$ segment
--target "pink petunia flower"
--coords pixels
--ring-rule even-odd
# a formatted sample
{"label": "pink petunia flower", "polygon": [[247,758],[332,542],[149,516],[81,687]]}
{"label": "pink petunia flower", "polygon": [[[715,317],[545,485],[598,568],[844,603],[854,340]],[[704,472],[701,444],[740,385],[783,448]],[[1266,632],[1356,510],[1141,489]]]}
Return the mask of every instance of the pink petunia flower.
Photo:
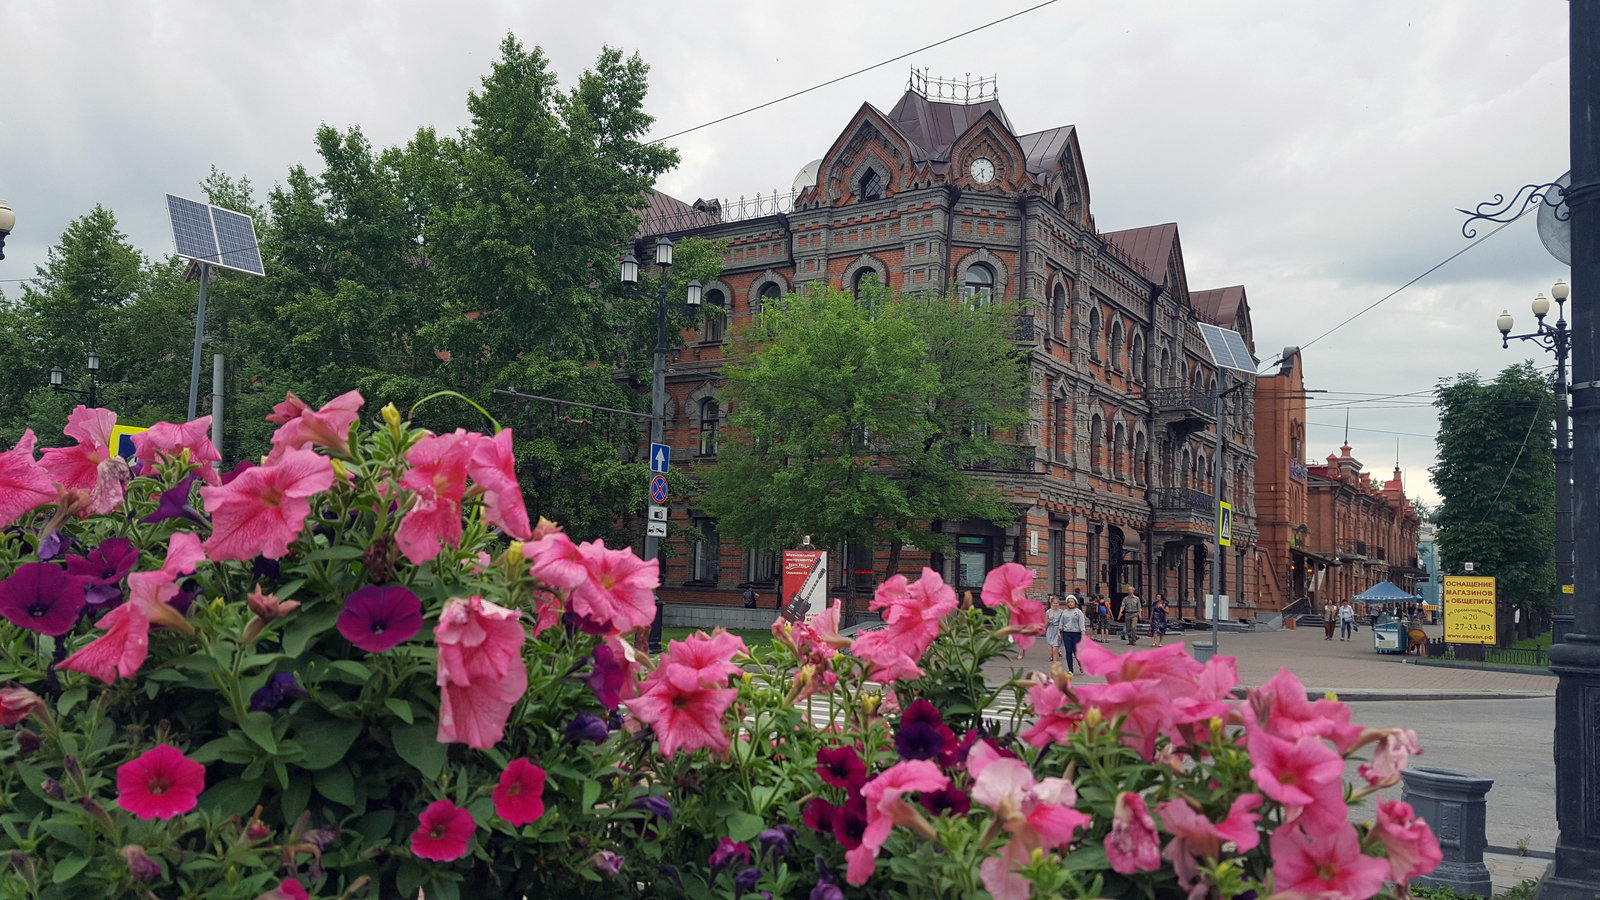
{"label": "pink petunia flower", "polygon": [[722,728],[722,720],[738,694],[737,688],[706,688],[692,670],[680,666],[637,697],[622,701],[635,718],[653,728],[663,754],[670,758],[680,749],[691,751],[706,748],[720,753],[729,749],[729,740]]}
{"label": "pink petunia flower", "polygon": [[421,600],[404,585],[376,586],[367,584],[348,597],[337,619],[337,629],[354,645],[370,653],[383,652],[408,640],[421,630],[424,620]]}
{"label": "pink petunia flower", "polygon": [[993,810],[1011,838],[996,857],[987,858],[980,866],[980,878],[996,900],[1028,900],[1031,885],[1015,871],[1030,863],[1034,850],[1062,848],[1070,844],[1077,829],[1089,826],[1091,817],[1074,809],[1077,798],[1072,782],[1059,778],[1047,778],[1037,782],[1027,764],[1013,757],[1004,757],[985,741],[974,745],[968,757],[968,770],[975,778],[971,799]]}
{"label": "pink petunia flower", "polygon": [[213,560],[249,560],[258,555],[277,560],[287,554],[289,545],[298,537],[310,512],[309,498],[330,488],[334,477],[330,461],[310,450],[292,450],[283,454],[275,464],[247,469],[227,485],[201,487],[200,493],[213,522],[213,533],[204,545],[206,556]]}
{"label": "pink petunia flower", "polygon": [[1103,684],[1093,684],[1074,687],[1074,693],[1084,708],[1098,709],[1108,723],[1123,718],[1122,740],[1128,746],[1138,751],[1147,760],[1152,758],[1157,736],[1171,729],[1174,712],[1171,703],[1156,679],[1137,679]]}
{"label": "pink petunia flower", "polygon": [[449,799],[441,799],[430,804],[421,815],[418,830],[411,835],[410,846],[413,854],[420,858],[441,862],[449,862],[466,855],[469,843],[476,829],[476,823],[470,812],[457,806]]}
{"label": "pink petunia flower", "polygon": [[442,689],[438,740],[442,743],[462,742],[479,749],[493,746],[503,737],[505,723],[515,702],[527,691],[527,670],[520,652],[527,635],[519,620],[521,612],[504,608],[477,596],[449,601],[434,631],[437,647],[437,685]]}
{"label": "pink petunia flower", "polygon": [[886,628],[856,638],[851,653],[875,666],[869,678],[882,683],[900,679],[921,678],[920,659],[938,636],[940,619],[955,609],[958,603],[955,593],[935,571],[925,567],[918,581],[909,585],[904,575],[897,575],[880,585],[869,608],[883,611]]}
{"label": "pink petunia flower", "polygon": [[181,815],[195,808],[199,797],[205,788],[205,767],[187,758],[181,751],[170,745],[162,744],[119,766],[117,772],[118,806],[140,819],[163,819]]}
{"label": "pink petunia flower", "polygon": [[649,690],[658,682],[677,675],[708,688],[727,687],[729,678],[742,674],[742,667],[731,660],[737,656],[747,656],[750,652],[741,637],[718,628],[711,636],[702,631],[694,633],[684,640],[671,640],[657,668],[641,686],[641,690]]}
{"label": "pink petunia flower", "polygon": [[1437,839],[1424,820],[1418,819],[1410,805],[1398,800],[1379,802],[1376,823],[1371,833],[1385,846],[1391,871],[1390,876],[1396,883],[1406,883],[1411,878],[1433,872],[1442,861],[1442,854]]}
{"label": "pink petunia flower", "polygon": [[1160,854],[1159,839],[1154,822],[1141,795],[1123,791],[1116,799],[1111,829],[1104,841],[1105,850],[1113,869],[1123,874],[1154,871],[1160,866]]}
{"label": "pink petunia flower", "polygon": [[304,886],[295,877],[284,880],[274,889],[259,896],[256,900],[309,900],[310,895]]}
{"label": "pink petunia flower", "polygon": [[69,415],[68,423],[63,430],[66,435],[76,439],[77,444],[71,447],[43,449],[40,453],[41,463],[54,481],[69,489],[88,491],[93,488],[98,477],[100,464],[113,458],[112,431],[118,418],[114,411],[102,408],[91,409],[79,404]]}
{"label": "pink petunia flower", "polygon": [[416,500],[402,521],[395,538],[406,558],[416,565],[435,558],[443,546],[459,547],[462,539],[462,500],[466,487],[468,465],[482,436],[459,429],[451,434],[423,437],[408,452],[406,458],[411,467],[399,480],[402,485],[416,493]]}
{"label": "pink petunia flower", "polygon": [[[1342,780],[1344,760],[1313,735],[1291,742],[1257,730],[1249,735],[1247,743],[1253,767],[1250,775],[1264,794],[1285,806],[1285,823],[1296,820],[1307,807],[1327,805],[1333,793],[1328,787],[1337,788],[1338,804],[1343,807]],[[1343,819],[1342,813],[1334,818]]]}
{"label": "pink petunia flower", "polygon": [[199,466],[197,472],[201,480],[210,485],[219,485],[219,477],[214,464],[221,461],[221,456],[209,438],[212,416],[208,415],[185,423],[159,422],[146,431],[132,436],[136,456],[148,466],[163,460],[180,461],[185,450],[189,451],[189,462]]}
{"label": "pink petunia flower", "polygon": [[[1026,596],[1026,591],[1036,579],[1034,572],[1017,563],[1006,563],[990,571],[985,578],[981,595],[982,602],[989,607],[1006,609],[1009,613],[1009,625],[1014,626],[1036,626],[1041,632],[1047,623],[1047,614],[1043,604]],[[1013,639],[1022,650],[1028,649],[1036,638],[1031,634],[1024,632],[1015,634]]]}
{"label": "pink petunia flower", "polygon": [[1193,659],[1181,644],[1117,655],[1093,642],[1085,642],[1079,652],[1084,670],[1090,674],[1104,676],[1109,684],[1113,684],[1141,681],[1149,684],[1166,699],[1197,696],[1200,692],[1200,680],[1206,670],[1204,665]]}
{"label": "pink petunia flower", "polygon": [[1378,785],[1397,783],[1408,764],[1411,755],[1420,755],[1422,751],[1417,735],[1413,730],[1399,728],[1388,728],[1379,730],[1371,763],[1360,765],[1358,772],[1369,784]]}
{"label": "pink petunia flower", "polygon": [[1036,718],[1036,723],[1020,735],[1023,741],[1033,747],[1045,747],[1052,743],[1065,743],[1070,735],[1079,728],[1082,722],[1082,715],[1075,710],[1061,710],[1068,702],[1068,696],[1053,683],[1036,684],[1029,688],[1029,701]]}
{"label": "pink petunia flower", "polygon": [[744,842],[736,842],[725,836],[719,838],[717,846],[708,857],[708,865],[714,870],[724,868],[731,864],[749,865],[752,859],[752,855],[748,844]]}
{"label": "pink petunia flower", "polygon": [[503,428],[494,437],[479,440],[468,466],[468,473],[473,482],[484,490],[484,519],[491,525],[499,528],[511,537],[521,540],[528,540],[532,534],[521,489],[516,477],[516,462],[513,450],[513,434],[511,429]]}
{"label": "pink petunia flower", "polygon": [[1385,860],[1363,855],[1355,827],[1346,821],[1338,830],[1314,839],[1298,826],[1286,825],[1277,829],[1272,836],[1270,844],[1275,890],[1316,896],[1329,892],[1348,900],[1366,900],[1379,892],[1390,872],[1390,866]]}
{"label": "pink petunia flower", "polygon": [[854,639],[843,636],[840,631],[843,601],[835,597],[832,604],[823,611],[815,615],[806,623],[816,641],[833,649],[845,649],[852,646]]}
{"label": "pink petunia flower", "polygon": [[498,816],[512,825],[519,827],[537,820],[543,815],[545,808],[542,796],[546,780],[545,771],[524,757],[512,761],[503,772],[491,796]]}
{"label": "pink petunia flower", "polygon": [[1220,861],[1224,843],[1232,841],[1239,853],[1249,852],[1259,844],[1260,836],[1255,823],[1262,817],[1252,811],[1262,803],[1261,794],[1244,794],[1236,799],[1223,823],[1214,824],[1185,799],[1179,798],[1161,803],[1156,810],[1161,815],[1163,829],[1174,836],[1162,853],[1162,857],[1173,863],[1180,887],[1189,892],[1191,898],[1203,898],[1209,894],[1198,864],[1199,860]]}
{"label": "pink petunia flower", "polygon": [[1292,742],[1306,735],[1314,735],[1331,740],[1340,753],[1348,752],[1359,740],[1363,729],[1350,723],[1351,711],[1347,705],[1334,700],[1308,701],[1305,687],[1289,669],[1283,668],[1259,689],[1248,693],[1249,702],[1240,707],[1247,729],[1260,729]]}
{"label": "pink petunia flower", "polygon": [[276,405],[265,421],[281,424],[271,439],[274,446],[268,462],[275,462],[284,452],[306,448],[307,444],[326,447],[343,456],[349,453],[349,428],[359,417],[359,411],[364,401],[359,391],[350,391],[331,400],[319,410],[314,410],[291,392],[286,393],[286,400]]}
{"label": "pink petunia flower", "polygon": [[35,461],[33,451],[37,438],[31,429],[25,429],[21,438],[13,448],[0,454],[0,527],[11,524],[24,514],[42,505],[56,501],[57,495],[50,472]]}
{"label": "pink petunia flower", "polygon": [[523,550],[525,558],[532,560],[531,574],[548,588],[568,592],[576,588],[587,580],[588,572],[578,548],[564,532],[555,530],[524,544]]}
{"label": "pink petunia flower", "polygon": [[21,565],[8,577],[0,582],[0,615],[19,627],[44,634],[58,637],[70,631],[86,603],[83,579],[69,574],[53,563],[34,562]]}
{"label": "pink petunia flower", "polygon": [[191,533],[179,532],[170,537],[166,559],[160,569],[152,572],[134,572],[127,577],[130,590],[129,602],[110,611],[96,622],[96,627],[106,632],[62,662],[60,668],[83,672],[111,684],[117,675],[128,679],[141,667],[148,654],[148,635],[152,623],[188,634],[194,630],[169,603],[179,592],[176,582],[180,576],[193,573],[204,556],[199,539]]}
{"label": "pink petunia flower", "polygon": [[17,687],[0,687],[0,727],[12,727],[34,712],[45,714],[46,708],[42,699],[35,693],[25,688]]}
{"label": "pink petunia flower", "polygon": [[877,854],[895,824],[910,827],[927,837],[935,832],[918,809],[907,802],[902,795],[914,791],[941,791],[949,785],[949,779],[939,771],[937,765],[926,760],[910,760],[897,763],[865,784],[860,791],[866,805],[867,823],[859,846],[847,852],[847,881],[854,885],[864,884],[873,873]]}
{"label": "pink petunia flower", "polygon": [[660,584],[658,560],[641,560],[630,547],[608,550],[599,539],[577,546],[580,562],[585,571],[585,579],[574,587],[569,594],[569,606],[577,616],[606,625],[610,630],[626,632],[651,625],[655,616],[655,590]]}

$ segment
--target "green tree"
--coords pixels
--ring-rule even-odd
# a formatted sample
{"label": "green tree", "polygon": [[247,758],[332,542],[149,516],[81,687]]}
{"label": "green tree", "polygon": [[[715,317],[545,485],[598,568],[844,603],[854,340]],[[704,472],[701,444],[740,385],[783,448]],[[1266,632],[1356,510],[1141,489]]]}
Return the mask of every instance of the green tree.
{"label": "green tree", "polygon": [[[1006,464],[1018,451],[1008,440],[1026,416],[1027,369],[1007,330],[1005,311],[998,307],[976,308],[947,298],[903,297],[870,288],[862,301],[828,287],[770,305],[738,340],[738,360],[727,367],[730,425],[726,447],[715,463],[696,470],[708,489],[704,505],[723,533],[746,545],[776,547],[793,544],[806,534],[822,546],[891,547],[885,578],[898,570],[900,548],[908,543],[936,552],[948,549],[948,538],[932,529],[934,521],[979,518],[1002,524],[1015,516],[995,485],[972,470]],[[849,580],[847,598],[854,614],[854,579]]]}
{"label": "green tree", "polygon": [[1468,560],[1475,564],[1475,574],[1495,576],[1500,605],[1502,641],[1510,641],[1510,610],[1521,609],[1524,626],[1545,622],[1554,605],[1554,477],[1553,444],[1555,399],[1545,377],[1526,362],[1503,370],[1493,381],[1483,382],[1475,372],[1440,381],[1434,405],[1439,409],[1438,462],[1430,471],[1442,502],[1435,515],[1442,570],[1459,574]]}

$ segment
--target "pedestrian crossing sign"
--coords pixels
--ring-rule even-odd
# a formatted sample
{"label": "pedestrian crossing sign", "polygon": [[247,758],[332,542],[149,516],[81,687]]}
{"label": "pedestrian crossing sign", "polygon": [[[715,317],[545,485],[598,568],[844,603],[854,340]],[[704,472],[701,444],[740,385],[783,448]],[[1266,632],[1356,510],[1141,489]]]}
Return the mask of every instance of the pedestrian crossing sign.
{"label": "pedestrian crossing sign", "polygon": [[1233,510],[1231,504],[1225,501],[1220,501],[1220,507],[1218,537],[1219,546],[1231,546],[1231,532],[1233,517]]}

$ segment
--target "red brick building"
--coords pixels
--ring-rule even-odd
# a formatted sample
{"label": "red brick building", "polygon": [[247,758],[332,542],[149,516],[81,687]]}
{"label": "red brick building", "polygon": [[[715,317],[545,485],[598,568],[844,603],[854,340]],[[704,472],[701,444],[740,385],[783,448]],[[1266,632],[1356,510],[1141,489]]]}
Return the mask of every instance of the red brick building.
{"label": "red brick building", "polygon": [[[1210,392],[1217,376],[1196,322],[1214,322],[1252,339],[1243,287],[1191,292],[1175,223],[1104,234],[1096,230],[1086,169],[1072,125],[1018,135],[996,98],[982,90],[970,104],[929,99],[949,84],[918,78],[888,113],[863,103],[790,195],[736,204],[654,197],[634,253],[643,260],[657,236],[698,236],[728,243],[722,277],[705,287],[705,303],[726,311],[698,333],[685,334],[686,348],[669,366],[667,438],[680,464],[714,465],[725,410],[717,376],[732,328],[769,300],[825,282],[849,291],[869,277],[903,291],[958,289],[1015,306],[1033,374],[1032,417],[1023,437],[1031,452],[1015,470],[977,473],[998,483],[1019,513],[1009,528],[982,522],[938,522],[952,540],[951,553],[904,553],[900,571],[931,564],[959,589],[977,588],[989,569],[1012,560],[1038,571],[1038,594],[1131,586],[1148,597],[1160,590],[1191,609],[1205,591],[1214,513],[1210,493],[1218,439]],[[700,532],[704,540],[679,550],[666,567],[662,595],[667,601],[733,603],[746,585],[772,591],[780,548],[740,548],[723,539],[691,500],[673,507],[673,519]],[[1236,509],[1233,546],[1223,560],[1224,583],[1236,609],[1257,604],[1253,385],[1234,393],[1226,432],[1225,483]],[[858,547],[851,560],[863,588],[882,578],[887,554]],[[843,583],[842,548],[833,548],[834,584]]]}
{"label": "red brick building", "polygon": [[1257,426],[1256,492],[1262,605],[1316,612],[1324,602],[1340,602],[1386,580],[1414,594],[1418,574],[1416,554],[1419,517],[1404,494],[1400,470],[1382,484],[1364,471],[1347,444],[1315,465],[1306,462],[1306,396],[1299,348],[1286,348],[1277,373],[1257,379],[1256,400]]}

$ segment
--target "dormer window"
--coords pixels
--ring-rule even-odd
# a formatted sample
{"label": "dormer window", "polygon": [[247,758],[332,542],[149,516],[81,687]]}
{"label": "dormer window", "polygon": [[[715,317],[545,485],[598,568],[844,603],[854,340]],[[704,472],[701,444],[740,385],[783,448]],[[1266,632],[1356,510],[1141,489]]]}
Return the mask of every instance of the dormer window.
{"label": "dormer window", "polygon": [[861,177],[858,187],[857,196],[860,201],[874,201],[884,199],[884,182],[875,169],[869,168]]}

